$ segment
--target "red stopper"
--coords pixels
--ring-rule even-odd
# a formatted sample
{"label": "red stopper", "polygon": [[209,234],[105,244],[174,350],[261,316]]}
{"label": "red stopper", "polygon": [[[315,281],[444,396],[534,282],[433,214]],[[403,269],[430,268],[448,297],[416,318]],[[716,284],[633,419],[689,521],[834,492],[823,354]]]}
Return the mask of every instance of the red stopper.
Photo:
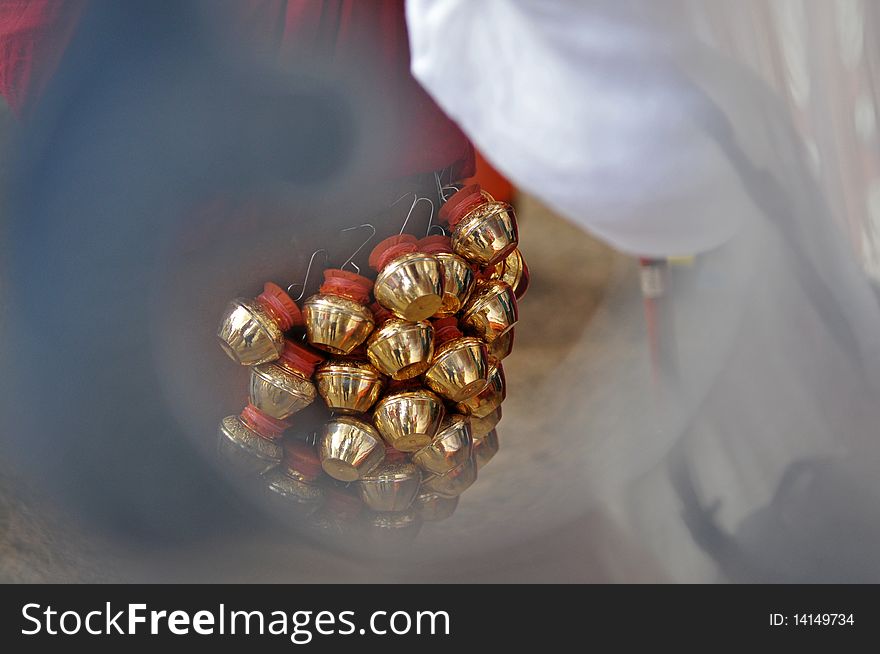
{"label": "red stopper", "polygon": [[272,317],[282,331],[286,331],[297,325],[303,325],[303,318],[299,308],[282,287],[267,281],[264,285],[264,291],[256,299],[260,304]]}
{"label": "red stopper", "polygon": [[325,494],[324,509],[343,519],[350,519],[358,516],[363,511],[363,504],[360,498],[350,493],[338,488],[329,488]]}
{"label": "red stopper", "polygon": [[475,207],[485,202],[481,189],[480,184],[472,184],[461,189],[448,199],[440,209],[438,213],[439,220],[446,223],[451,227],[455,227],[468,212]]}
{"label": "red stopper", "polygon": [[400,234],[385,239],[376,245],[369,256],[368,263],[374,270],[381,271],[393,260],[398,257],[418,250],[418,241],[416,237],[410,234]]}
{"label": "red stopper", "polygon": [[322,466],[315,447],[299,439],[284,442],[284,463],[287,468],[298,473],[307,480],[311,481],[318,478],[321,474],[322,470]]}
{"label": "red stopper", "polygon": [[377,302],[373,302],[369,307],[373,313],[376,324],[380,324],[384,322],[393,316],[392,312],[387,309],[383,307]]}
{"label": "red stopper", "polygon": [[347,359],[360,362],[367,362],[369,358],[367,352],[367,348],[366,343],[362,343],[350,352],[346,357]]}
{"label": "red stopper", "polygon": [[500,263],[484,267],[476,265],[472,267],[476,281],[487,281],[497,272],[498,266],[503,265]]}
{"label": "red stopper", "polygon": [[428,254],[453,253],[450,237],[443,235],[431,235],[418,241],[419,251]]}
{"label": "red stopper", "polygon": [[280,356],[278,361],[281,365],[294,371],[308,379],[312,376],[315,367],[325,359],[322,355],[302,344],[286,339],[285,338],[284,348]]}
{"label": "red stopper", "polygon": [[437,319],[433,321],[435,343],[438,345],[462,336],[462,333],[458,326],[458,320],[453,316]]}
{"label": "red stopper", "polygon": [[252,404],[248,403],[239,416],[246,426],[263,437],[272,440],[278,438],[284,431],[290,427],[290,423],[284,420],[280,420],[267,415]]}
{"label": "red stopper", "polygon": [[413,379],[399,380],[392,380],[389,381],[387,388],[387,394],[412,390],[420,388],[419,382]]}
{"label": "red stopper", "polygon": [[400,463],[408,461],[408,456],[406,453],[396,449],[390,446],[386,446],[385,451],[385,461],[391,463]]}
{"label": "red stopper", "polygon": [[342,296],[362,304],[368,304],[373,286],[373,281],[356,273],[340,269],[325,269],[324,274],[325,281],[319,289],[320,293]]}

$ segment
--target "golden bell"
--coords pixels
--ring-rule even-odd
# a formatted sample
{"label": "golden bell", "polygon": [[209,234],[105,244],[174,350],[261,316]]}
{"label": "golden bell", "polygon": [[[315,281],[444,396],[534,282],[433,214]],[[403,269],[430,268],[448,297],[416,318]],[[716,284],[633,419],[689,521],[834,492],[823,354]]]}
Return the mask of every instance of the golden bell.
{"label": "golden bell", "polygon": [[511,329],[491,342],[487,347],[489,358],[499,361],[510,355],[513,349],[515,333],[515,329]]}
{"label": "golden bell", "polygon": [[488,376],[488,384],[481,392],[465,401],[458,403],[457,410],[461,413],[481,418],[485,418],[499,407],[506,397],[506,386],[504,372],[501,363],[496,361],[490,365]]}
{"label": "golden bell", "polygon": [[463,311],[461,323],[465,330],[481,338],[490,344],[510,331],[518,320],[518,314],[517,303],[512,290],[507,283],[497,280],[489,280],[482,282],[478,282],[473,294]]}
{"label": "golden bell", "polygon": [[311,380],[315,365],[324,358],[303,345],[287,340],[281,355],[277,361],[258,365],[252,368],[250,383],[250,402],[264,413],[276,419],[284,419],[310,405],[316,397],[316,390]]}
{"label": "golden bell", "polygon": [[433,393],[425,389],[393,391],[379,401],[374,412],[374,421],[385,442],[392,447],[403,452],[412,452],[430,444],[439,427],[445,412],[442,401]]}
{"label": "golden bell", "polygon": [[460,311],[467,301],[470,295],[474,284],[475,276],[473,269],[467,261],[453,252],[449,236],[441,235],[432,235],[422,239],[418,243],[420,251],[435,256],[440,263],[443,271],[443,302],[433,317],[442,317],[454,315]]}
{"label": "golden bell", "polygon": [[365,511],[363,520],[367,528],[367,536],[372,544],[380,548],[393,548],[409,544],[413,541],[420,531],[422,524],[422,519],[419,513],[412,509],[400,512],[385,512]]}
{"label": "golden bell", "polygon": [[457,467],[442,475],[435,475],[426,479],[421,486],[424,491],[432,492],[445,497],[454,497],[460,495],[472,485],[477,480],[477,466],[474,458],[470,457],[469,459]]}
{"label": "golden bell", "polygon": [[473,448],[474,457],[478,469],[481,469],[489,460],[495,456],[499,449],[499,441],[497,431],[494,429],[487,434],[480,438],[475,440]]}
{"label": "golden bell", "polygon": [[408,234],[401,234],[384,240],[377,245],[372,252],[369,259],[370,266],[378,271],[373,290],[377,302],[400,318],[413,322],[421,321],[433,316],[443,303],[443,271],[439,262],[434,256],[417,251],[417,238]]}
{"label": "golden bell", "polygon": [[482,419],[475,416],[471,416],[471,434],[475,443],[481,438],[493,430],[501,420],[502,416],[502,410],[500,406],[494,411]]}
{"label": "golden bell", "polygon": [[283,443],[283,459],[281,464],[267,471],[263,475],[270,498],[274,506],[284,513],[292,512],[295,517],[306,517],[312,514],[320,505],[324,497],[324,490],[316,482],[322,473],[321,464],[314,446],[298,439],[290,439]]}
{"label": "golden bell", "polygon": [[419,450],[412,455],[412,461],[428,474],[442,475],[459,466],[471,457],[473,440],[471,435],[469,418],[462,415],[455,414],[446,416],[431,444]]}
{"label": "golden bell", "polygon": [[390,512],[405,511],[410,507],[419,490],[421,481],[421,475],[417,466],[407,460],[405,454],[395,451],[397,456],[387,453],[384,462],[368,474],[364,475],[358,483],[361,498],[367,507],[375,511]]}
{"label": "golden bell", "polygon": [[446,497],[432,492],[422,491],[417,496],[413,504],[413,508],[418,512],[423,520],[429,522],[437,522],[447,519],[452,516],[459,503],[459,496],[451,497]]}
{"label": "golden bell", "polygon": [[306,328],[308,342],[315,347],[339,355],[347,355],[364,342],[374,328],[373,314],[366,305],[368,303],[372,282],[366,278],[356,274],[338,269],[329,269],[324,271],[325,282],[320,286],[319,293],[308,298],[303,305],[303,315]]}
{"label": "golden bell", "polygon": [[488,373],[487,352],[485,344],[477,338],[463,337],[457,327],[455,317],[437,319],[434,324],[436,345],[434,357],[431,367],[425,372],[424,379],[427,386],[443,397],[453,402],[462,402],[481,392],[486,386]]}
{"label": "golden bell", "polygon": [[385,449],[378,432],[372,425],[352,417],[343,416],[331,420],[325,425],[320,447],[321,464],[325,472],[333,478],[346,482],[355,481],[375,468],[381,463],[385,455]]}
{"label": "golden bell", "polygon": [[270,282],[266,282],[263,293],[253,299],[237,298],[229,303],[217,331],[217,335],[224,350],[233,360],[243,365],[255,365],[275,360],[281,355],[284,345],[283,334],[294,326],[303,324],[303,317],[295,302],[290,298],[284,290]]}
{"label": "golden bell", "polygon": [[494,270],[490,273],[490,278],[503,281],[509,285],[513,291],[516,299],[519,300],[526,294],[530,280],[530,275],[528,267],[519,249],[515,249],[500,262],[496,265]]}
{"label": "golden bell", "polygon": [[331,411],[347,414],[357,414],[366,412],[375,404],[385,385],[385,381],[380,373],[371,365],[364,361],[333,359],[320,366],[315,374],[318,391]]}
{"label": "golden bell", "polygon": [[410,322],[391,317],[383,323],[372,333],[367,342],[367,353],[371,362],[378,370],[396,380],[410,379],[423,373],[430,365],[434,350],[432,325],[428,321]]}
{"label": "golden bell", "polygon": [[248,404],[240,415],[228,416],[221,421],[218,434],[218,454],[242,474],[259,474],[276,465],[282,460],[283,451],[279,439],[282,434],[290,425],[285,421],[275,419],[263,413],[252,404]]}
{"label": "golden bell", "polygon": [[502,260],[517,247],[518,235],[516,220],[512,207],[506,203],[494,200],[490,195],[481,191],[479,185],[475,184],[459,190],[444,204],[439,213],[440,219],[448,223],[452,230],[451,242],[454,252],[468,260],[483,266],[492,265]]}

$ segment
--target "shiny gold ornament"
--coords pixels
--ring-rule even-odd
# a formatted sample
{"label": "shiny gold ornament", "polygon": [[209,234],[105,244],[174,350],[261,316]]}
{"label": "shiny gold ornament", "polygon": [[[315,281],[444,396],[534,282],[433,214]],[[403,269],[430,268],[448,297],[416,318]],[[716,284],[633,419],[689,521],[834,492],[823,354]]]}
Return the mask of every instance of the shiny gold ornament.
{"label": "shiny gold ornament", "polygon": [[377,302],[400,318],[413,322],[425,320],[436,313],[443,303],[443,271],[439,262],[434,256],[417,251],[417,238],[408,234],[401,234],[384,240],[375,247],[370,256],[369,263],[378,273],[374,286],[374,294]]}
{"label": "shiny gold ornament", "polygon": [[384,458],[385,450],[378,432],[370,424],[352,417],[343,416],[333,419],[325,425],[320,447],[320,459],[324,471],[333,478],[346,482],[355,481],[378,466]]}
{"label": "shiny gold ornament", "polygon": [[419,469],[407,459],[403,453],[397,451],[387,452],[385,461],[372,471],[362,477],[358,483],[361,498],[367,507],[375,511],[390,512],[405,511],[410,507],[420,488],[421,476]]}
{"label": "shiny gold ornament", "polygon": [[472,451],[472,439],[469,419],[462,415],[455,414],[446,416],[431,444],[415,452],[412,456],[412,461],[429,475],[437,474],[442,475],[461,465],[471,457]]}
{"label": "shiny gold ornament", "polygon": [[506,384],[502,363],[495,362],[490,365],[488,376],[488,385],[480,393],[457,405],[457,410],[461,413],[470,415],[480,418],[485,418],[499,407],[506,397]]}
{"label": "shiny gold ornament", "polygon": [[513,291],[516,299],[519,300],[526,294],[530,280],[530,275],[528,267],[519,249],[516,249],[496,265],[490,273],[489,278],[502,281],[508,284]]}
{"label": "shiny gold ornament", "polygon": [[303,305],[303,315],[307,333],[308,342],[315,347],[339,355],[347,355],[364,342],[374,328],[373,314],[366,305],[369,301],[372,282],[366,278],[351,272],[339,269],[329,269],[324,271],[325,280],[319,289],[319,293],[308,298]]}
{"label": "shiny gold ornament", "polygon": [[457,192],[444,204],[439,213],[440,220],[447,222],[452,230],[451,242],[454,252],[468,260],[483,266],[493,265],[506,257],[517,247],[518,235],[516,220],[512,207],[506,203],[495,200],[475,184],[465,187]]}
{"label": "shiny gold ornament", "polygon": [[454,497],[460,495],[472,485],[477,480],[477,466],[475,460],[472,456],[464,463],[444,474],[431,476],[423,482],[422,487],[424,491],[435,493],[445,497]]}
{"label": "shiny gold ornament", "polygon": [[467,261],[453,252],[450,237],[442,235],[433,235],[422,239],[418,242],[419,248],[422,252],[433,255],[440,262],[443,272],[443,302],[433,317],[444,317],[453,315],[459,312],[465,304],[470,296],[474,284],[475,276],[473,269]]}
{"label": "shiny gold ornament", "polygon": [[427,386],[443,397],[453,402],[462,402],[481,392],[488,383],[488,371],[487,352],[485,344],[477,338],[463,336],[456,326],[456,318],[450,317],[436,320],[434,324],[435,330],[435,352],[431,367],[425,372],[424,379]]}
{"label": "shiny gold ornament", "polygon": [[518,314],[517,303],[510,286],[504,282],[496,280],[490,280],[478,283],[462,314],[461,323],[466,332],[474,334],[490,344],[510,331],[518,321]]}
{"label": "shiny gold ornament", "polygon": [[459,496],[451,497],[447,497],[427,491],[424,491],[419,493],[414,502],[413,507],[420,515],[425,522],[437,522],[447,519],[452,516],[459,503]]}
{"label": "shiny gold ornament", "polygon": [[263,474],[271,500],[280,511],[288,513],[292,512],[295,517],[306,517],[312,514],[320,505],[324,497],[324,490],[316,482],[322,473],[321,464],[314,446],[298,439],[293,439],[283,442],[284,455],[282,463]]}
{"label": "shiny gold ornament", "polygon": [[424,389],[393,391],[379,401],[374,412],[374,421],[379,432],[386,443],[397,450],[405,452],[413,452],[431,443],[445,413],[442,401],[433,393]]}
{"label": "shiny gold ornament", "polygon": [[489,433],[474,441],[473,452],[476,463],[478,469],[480,469],[493,458],[499,449],[499,441],[497,432],[494,428]]}
{"label": "shiny gold ornament", "polygon": [[284,345],[283,334],[294,326],[303,324],[303,317],[297,305],[284,290],[270,282],[266,282],[263,293],[253,299],[235,298],[227,307],[217,332],[221,345],[230,358],[243,365],[255,365],[275,360],[281,355]]}
{"label": "shiny gold ornament", "polygon": [[422,524],[422,519],[419,513],[412,509],[400,512],[384,512],[366,511],[363,518],[367,529],[367,535],[372,543],[379,548],[393,548],[409,544],[413,541],[420,531]]}
{"label": "shiny gold ornament", "polygon": [[287,340],[281,355],[276,361],[255,366],[251,369],[250,390],[250,402],[259,409],[273,418],[284,419],[310,405],[316,397],[316,390],[311,380],[315,365],[323,360],[322,356],[300,344]]}
{"label": "shiny gold ornament", "polygon": [[428,321],[410,322],[394,318],[389,318],[380,323],[367,342],[367,353],[371,362],[378,370],[396,380],[410,379],[423,373],[430,365],[434,349],[432,325]]}
{"label": "shiny gold ornament", "polygon": [[336,413],[357,414],[366,412],[375,404],[385,385],[385,381],[381,374],[371,365],[365,361],[332,359],[320,366],[315,374],[318,391],[330,409]]}
{"label": "shiny gold ornament", "polygon": [[493,430],[501,420],[502,416],[502,410],[500,406],[494,411],[482,419],[475,416],[471,416],[471,433],[475,443],[481,438]]}
{"label": "shiny gold ornament", "polygon": [[226,416],[220,423],[218,437],[218,453],[243,474],[259,474],[281,462],[283,451],[279,439],[290,424],[282,420],[275,419],[265,414],[249,403],[239,415]]}
{"label": "shiny gold ornament", "polygon": [[487,345],[487,349],[490,359],[499,361],[510,355],[513,349],[515,333],[515,329],[511,329]]}

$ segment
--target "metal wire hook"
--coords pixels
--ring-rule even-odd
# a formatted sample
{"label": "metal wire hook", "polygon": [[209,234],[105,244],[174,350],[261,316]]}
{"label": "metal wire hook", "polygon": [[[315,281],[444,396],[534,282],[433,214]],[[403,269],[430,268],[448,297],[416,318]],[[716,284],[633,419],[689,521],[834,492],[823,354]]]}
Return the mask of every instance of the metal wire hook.
{"label": "metal wire hook", "polygon": [[429,227],[433,220],[434,208],[434,203],[429,198],[416,196],[403,223],[399,232],[399,235],[403,233],[414,210],[418,203],[424,201],[428,203],[431,208],[431,212],[429,216]]}
{"label": "metal wire hook", "polygon": [[341,230],[341,233],[364,228],[369,228],[371,232],[370,236],[353,252],[344,263],[338,267],[343,270],[345,266],[350,264],[359,275],[360,273],[360,268],[353,260],[356,255],[369,243],[376,234],[377,230],[373,224],[365,223],[360,225]]}
{"label": "metal wire hook", "polygon": [[[324,261],[325,267],[329,259],[329,256],[326,250],[322,248],[312,252],[302,284],[302,290],[298,296],[293,300],[299,302],[305,294],[311,269],[315,258],[318,253],[324,252]],[[286,288],[289,295],[293,287],[301,285],[299,283],[292,283]]]}

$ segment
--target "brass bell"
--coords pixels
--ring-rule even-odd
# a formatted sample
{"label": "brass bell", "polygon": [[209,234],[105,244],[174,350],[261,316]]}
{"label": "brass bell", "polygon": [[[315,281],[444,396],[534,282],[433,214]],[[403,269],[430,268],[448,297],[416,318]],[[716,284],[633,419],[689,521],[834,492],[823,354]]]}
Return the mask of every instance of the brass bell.
{"label": "brass bell", "polygon": [[509,285],[499,280],[490,280],[482,282],[478,282],[472,295],[462,314],[461,323],[465,330],[479,337],[489,344],[508,333],[514,326],[518,320],[517,302]]}
{"label": "brass bell", "polygon": [[371,424],[352,417],[342,416],[331,420],[325,425],[320,447],[320,458],[323,469],[329,476],[344,482],[351,482],[357,480],[377,467],[384,460],[385,449],[379,434]]}
{"label": "brass bell", "polygon": [[417,496],[413,504],[414,509],[418,512],[423,520],[427,522],[437,522],[447,519],[452,516],[459,502],[459,496],[451,497],[447,497],[428,491],[422,491]]}
{"label": "brass bell", "polygon": [[494,429],[487,434],[478,439],[475,439],[473,449],[474,457],[478,470],[482,468],[489,460],[495,456],[499,449],[499,441],[497,431]]}
{"label": "brass bell", "polygon": [[418,243],[420,251],[434,256],[440,262],[443,272],[443,287],[441,307],[435,312],[434,317],[442,317],[454,315],[462,309],[471,294],[475,278],[474,270],[467,261],[453,252],[450,237],[443,235],[432,235],[421,239]]}
{"label": "brass bell", "polygon": [[365,361],[336,359],[332,359],[318,367],[315,377],[319,393],[331,410],[337,413],[357,414],[366,412],[375,404],[385,385],[385,381],[381,374],[370,364]]}
{"label": "brass bell", "polygon": [[471,434],[475,443],[484,436],[494,429],[500,421],[502,417],[502,409],[500,406],[494,411],[482,419],[475,416],[471,416]]}
{"label": "brass bell", "polygon": [[487,345],[487,350],[490,358],[499,361],[510,355],[513,349],[515,332],[515,329],[511,329]]}
{"label": "brass bell", "polygon": [[485,418],[499,407],[506,397],[506,385],[503,367],[499,361],[490,364],[488,376],[488,385],[478,394],[458,404],[457,408],[459,412],[480,418]]}
{"label": "brass bell", "polygon": [[470,458],[472,453],[472,439],[469,420],[466,416],[455,414],[446,416],[431,444],[415,452],[412,456],[412,461],[429,475],[436,474],[441,475],[446,473],[462,464]]}
{"label": "brass bell", "polygon": [[445,497],[454,497],[460,495],[472,485],[477,480],[477,466],[474,457],[470,457],[469,459],[455,468],[444,474],[431,476],[422,483],[422,490],[435,493]]}
{"label": "brass bell", "polygon": [[237,298],[228,304],[218,329],[217,335],[224,350],[234,361],[243,365],[255,365],[275,360],[281,355],[284,347],[284,339],[283,334],[294,326],[303,324],[303,317],[297,305],[283,289],[271,282],[266,282],[263,293],[253,299]]}
{"label": "brass bell", "polygon": [[452,230],[451,240],[454,252],[468,260],[483,266],[490,266],[502,260],[517,247],[518,235],[516,220],[512,207],[506,203],[494,200],[491,196],[481,190],[479,185],[475,184],[463,188],[450,197],[439,211],[440,220],[446,222]]}
{"label": "brass bell", "polygon": [[251,371],[250,388],[250,402],[260,410],[273,418],[284,419],[310,405],[316,397],[316,390],[311,380],[316,365],[323,360],[323,356],[298,343],[286,340],[280,357],[276,361],[254,366]]}
{"label": "brass bell", "polygon": [[424,379],[427,386],[446,399],[453,402],[462,402],[481,392],[487,385],[488,367],[486,345],[480,340],[473,337],[464,337],[458,328],[454,316],[434,321],[435,335],[435,352],[431,367],[425,372]]}
{"label": "brass bell", "polygon": [[318,293],[308,298],[303,305],[303,315],[306,328],[308,342],[315,347],[339,355],[347,355],[364,342],[374,328],[373,314],[366,305],[369,301],[372,284],[370,280],[355,273],[339,269],[329,269],[324,271],[325,280]]}
{"label": "brass bell", "polygon": [[291,426],[288,422],[276,419],[264,413],[249,403],[239,415],[226,416],[220,423],[218,437],[218,453],[243,474],[259,474],[281,462],[283,451],[279,440],[284,431]]}
{"label": "brass bell", "polygon": [[314,446],[298,439],[293,439],[283,443],[284,454],[282,463],[264,473],[270,498],[275,506],[282,512],[292,512],[297,517],[306,517],[312,514],[320,505],[324,497],[324,489],[315,482],[321,474],[321,465]]}
{"label": "brass bell", "polygon": [[400,318],[413,322],[421,321],[433,316],[443,303],[443,271],[437,258],[431,255],[419,252],[416,237],[409,234],[400,234],[381,241],[372,251],[369,258],[369,265],[378,272],[374,287],[374,294],[377,302]]}
{"label": "brass bell", "polygon": [[519,249],[517,248],[496,265],[490,274],[490,279],[494,279],[503,281],[509,285],[513,291],[516,299],[520,300],[527,292],[530,280],[530,275],[528,267]]}
{"label": "brass bell", "polygon": [[385,512],[365,511],[364,516],[364,521],[367,527],[367,535],[373,545],[381,549],[388,548],[394,548],[407,545],[413,541],[420,531],[422,524],[422,519],[419,513],[413,509],[400,512]]}
{"label": "brass bell", "polygon": [[377,405],[374,412],[374,423],[387,444],[400,451],[412,452],[430,444],[439,427],[445,412],[443,402],[433,393],[425,389],[390,391]]}
{"label": "brass bell", "polygon": [[[371,362],[378,370],[396,380],[410,379],[422,374],[430,365],[434,347],[433,338],[433,326],[427,321],[413,322],[405,321],[391,316],[387,310],[381,311],[374,308],[374,314],[377,319],[377,327],[367,341],[367,354]],[[383,314],[389,314],[386,318]]]}
{"label": "brass bell", "polygon": [[418,467],[408,460],[405,454],[391,448],[387,448],[384,462],[368,474],[363,475],[358,483],[361,498],[366,506],[374,511],[391,512],[405,511],[410,507],[419,490],[421,481],[421,475]]}

